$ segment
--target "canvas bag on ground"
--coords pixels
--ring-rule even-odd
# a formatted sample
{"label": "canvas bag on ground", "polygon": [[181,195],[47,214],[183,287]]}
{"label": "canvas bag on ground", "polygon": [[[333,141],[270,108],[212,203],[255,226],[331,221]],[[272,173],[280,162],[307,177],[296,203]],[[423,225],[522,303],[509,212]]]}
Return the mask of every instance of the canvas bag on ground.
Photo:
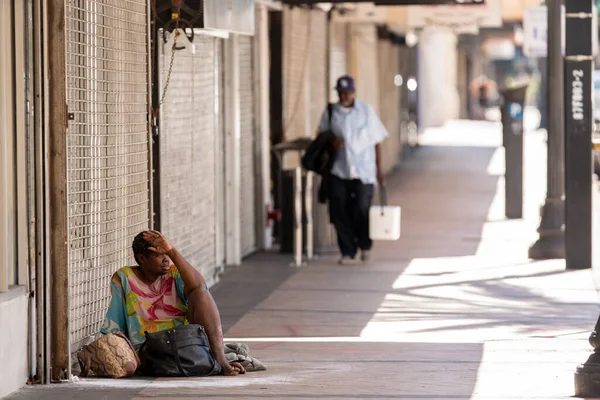
{"label": "canvas bag on ground", "polygon": [[78,358],[81,368],[81,377],[87,377],[92,372],[94,376],[101,377],[122,378],[132,376],[141,364],[137,353],[130,342],[125,335],[119,332],[115,334],[109,333],[100,337],[90,344],[83,347],[78,353]]}
{"label": "canvas bag on ground", "polygon": [[380,193],[379,197],[380,204],[371,206],[369,212],[369,232],[371,240],[387,240],[392,241],[400,239],[401,229],[401,210],[400,206],[388,206],[385,188],[386,187],[380,186]]}

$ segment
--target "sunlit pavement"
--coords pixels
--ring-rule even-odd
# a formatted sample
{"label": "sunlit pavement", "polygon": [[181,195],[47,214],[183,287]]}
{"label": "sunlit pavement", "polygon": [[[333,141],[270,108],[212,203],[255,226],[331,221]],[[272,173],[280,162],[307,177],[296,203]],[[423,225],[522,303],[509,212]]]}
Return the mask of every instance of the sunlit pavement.
{"label": "sunlit pavement", "polygon": [[[536,238],[539,210],[545,194],[545,137],[542,131],[527,131],[525,146],[525,220],[504,220],[503,159],[500,124],[492,122],[457,121],[427,132],[421,139],[422,147],[405,162],[399,172],[389,179],[389,203],[402,205],[402,238],[399,242],[377,243],[372,261],[365,265],[339,267],[332,256],[323,257],[294,272],[228,330],[227,340],[248,342],[254,355],[269,365],[269,371],[231,378],[132,380],[87,380],[48,388],[36,387],[23,390],[10,399],[48,398],[115,399],[179,399],[208,398],[231,399],[565,399],[573,395],[573,371],[591,352],[586,340],[600,313],[595,275],[589,270],[566,272],[562,260],[534,262],[527,259],[527,248]],[[290,268],[278,256],[281,269]],[[260,281],[248,282],[259,290]]]}

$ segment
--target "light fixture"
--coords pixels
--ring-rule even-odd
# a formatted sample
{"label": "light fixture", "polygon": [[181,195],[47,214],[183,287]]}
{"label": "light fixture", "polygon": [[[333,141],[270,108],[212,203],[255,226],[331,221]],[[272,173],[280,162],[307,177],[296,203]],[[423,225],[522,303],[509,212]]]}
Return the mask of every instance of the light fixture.
{"label": "light fixture", "polygon": [[417,88],[418,87],[417,80],[413,77],[412,77],[407,80],[407,87],[409,91],[414,92]]}
{"label": "light fixture", "polygon": [[406,33],[405,39],[406,45],[409,47],[414,47],[418,42],[418,38],[417,34],[413,31],[412,30]]}
{"label": "light fixture", "polygon": [[403,77],[399,74],[394,77],[394,83],[397,87],[401,87],[403,84]]}

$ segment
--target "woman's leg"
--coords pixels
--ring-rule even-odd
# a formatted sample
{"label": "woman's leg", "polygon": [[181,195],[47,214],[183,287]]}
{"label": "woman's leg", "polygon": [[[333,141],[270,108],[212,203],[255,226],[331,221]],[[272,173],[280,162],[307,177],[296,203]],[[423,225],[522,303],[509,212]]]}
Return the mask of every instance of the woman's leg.
{"label": "woman's leg", "polygon": [[[224,350],[223,335],[221,321],[219,312],[215,302],[211,294],[206,288],[201,287],[194,290],[189,294],[188,301],[188,321],[192,324],[202,325],[207,333],[211,348],[215,356],[217,361],[223,367],[225,375],[237,374],[233,371],[237,366],[231,366],[226,358]],[[243,369],[235,372],[244,372]]]}

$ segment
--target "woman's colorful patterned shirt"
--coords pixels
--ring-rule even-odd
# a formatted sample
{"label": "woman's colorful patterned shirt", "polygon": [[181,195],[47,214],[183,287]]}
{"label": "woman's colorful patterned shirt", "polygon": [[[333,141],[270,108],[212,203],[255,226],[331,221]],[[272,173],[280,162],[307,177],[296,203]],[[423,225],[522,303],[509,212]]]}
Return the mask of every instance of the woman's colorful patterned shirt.
{"label": "woman's colorful patterned shirt", "polygon": [[123,332],[130,340],[135,347],[139,346],[145,341],[145,332],[152,333],[169,329],[179,326],[188,324],[187,317],[188,304],[184,291],[184,285],[179,272],[175,265],[171,265],[168,273],[162,276],[150,285],[143,282],[135,273],[133,269],[138,267],[124,267],[113,275],[111,285],[111,300],[101,332],[105,334],[110,333]]}

